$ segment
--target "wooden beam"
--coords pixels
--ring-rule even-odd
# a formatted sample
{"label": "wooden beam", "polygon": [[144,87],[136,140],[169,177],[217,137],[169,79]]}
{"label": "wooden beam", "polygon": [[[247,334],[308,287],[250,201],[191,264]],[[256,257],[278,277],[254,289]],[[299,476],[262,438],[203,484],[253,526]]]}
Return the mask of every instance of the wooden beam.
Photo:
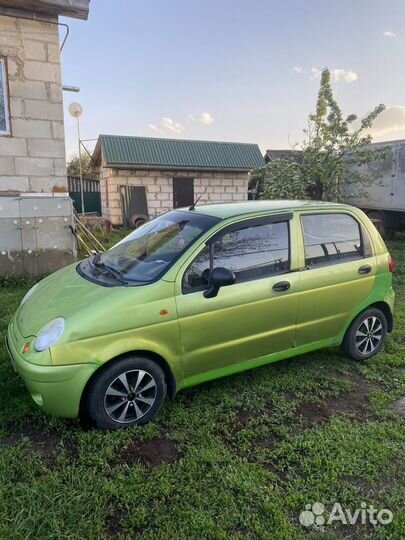
{"label": "wooden beam", "polygon": [[52,16],[57,16],[61,15],[69,17],[87,20],[89,12],[89,4],[90,0],[0,0],[0,7],[19,9],[39,15]]}

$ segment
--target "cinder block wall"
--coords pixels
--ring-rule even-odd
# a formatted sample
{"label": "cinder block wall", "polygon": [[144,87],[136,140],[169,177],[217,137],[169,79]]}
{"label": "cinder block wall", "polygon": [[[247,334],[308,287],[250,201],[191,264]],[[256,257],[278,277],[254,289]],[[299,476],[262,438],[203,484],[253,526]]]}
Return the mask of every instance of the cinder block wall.
{"label": "cinder block wall", "polygon": [[200,204],[207,204],[217,202],[234,202],[248,200],[248,185],[249,177],[247,172],[197,172],[189,171],[185,172],[161,171],[143,171],[123,170],[107,168],[100,168],[100,187],[103,216],[110,220],[113,225],[121,225],[123,221],[121,202],[120,186],[127,185],[145,186],[149,213],[150,217],[154,217],[169,210],[173,209],[173,177],[181,177],[194,178],[194,193],[195,199],[201,195]]}
{"label": "cinder block wall", "polygon": [[[62,94],[59,45],[59,30],[57,25],[5,16],[0,16],[0,56],[5,57],[7,62],[10,98],[10,109],[12,137],[0,136],[0,195],[9,192],[47,192],[67,190]],[[58,19],[49,19],[56,23]]]}

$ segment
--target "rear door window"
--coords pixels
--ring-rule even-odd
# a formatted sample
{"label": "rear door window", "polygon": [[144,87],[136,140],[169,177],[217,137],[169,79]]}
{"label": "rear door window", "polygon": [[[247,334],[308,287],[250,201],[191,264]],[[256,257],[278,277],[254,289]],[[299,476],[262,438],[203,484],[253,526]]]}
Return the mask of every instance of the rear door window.
{"label": "rear door window", "polygon": [[305,251],[305,264],[309,267],[340,263],[349,260],[363,258],[363,247],[361,231],[359,223],[350,215],[343,213],[323,213],[321,214],[309,214],[301,216],[303,230]]}

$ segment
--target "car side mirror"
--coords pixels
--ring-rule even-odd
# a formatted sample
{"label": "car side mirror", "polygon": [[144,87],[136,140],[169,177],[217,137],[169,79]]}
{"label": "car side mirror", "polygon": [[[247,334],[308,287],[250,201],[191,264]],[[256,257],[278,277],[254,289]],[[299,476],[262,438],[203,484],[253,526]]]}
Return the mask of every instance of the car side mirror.
{"label": "car side mirror", "polygon": [[223,267],[217,267],[212,270],[209,281],[209,286],[207,290],[205,290],[203,294],[205,298],[211,298],[217,296],[219,289],[224,286],[228,286],[234,284],[236,280],[236,277],[233,271]]}

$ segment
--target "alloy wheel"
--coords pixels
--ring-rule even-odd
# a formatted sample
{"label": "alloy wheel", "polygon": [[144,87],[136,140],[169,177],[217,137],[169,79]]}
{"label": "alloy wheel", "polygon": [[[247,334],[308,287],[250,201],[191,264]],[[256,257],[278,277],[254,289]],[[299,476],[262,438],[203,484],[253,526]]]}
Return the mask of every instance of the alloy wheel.
{"label": "alloy wheel", "polygon": [[153,376],[145,370],[137,369],[122,373],[111,382],[106,391],[104,399],[104,404],[105,410],[108,415],[113,421],[121,423],[132,423],[140,419],[147,414],[155,402],[157,393],[157,385]]}
{"label": "alloy wheel", "polygon": [[364,355],[368,355],[374,352],[380,344],[383,334],[383,325],[379,318],[375,316],[370,316],[363,320],[356,331],[356,347],[359,352]]}

